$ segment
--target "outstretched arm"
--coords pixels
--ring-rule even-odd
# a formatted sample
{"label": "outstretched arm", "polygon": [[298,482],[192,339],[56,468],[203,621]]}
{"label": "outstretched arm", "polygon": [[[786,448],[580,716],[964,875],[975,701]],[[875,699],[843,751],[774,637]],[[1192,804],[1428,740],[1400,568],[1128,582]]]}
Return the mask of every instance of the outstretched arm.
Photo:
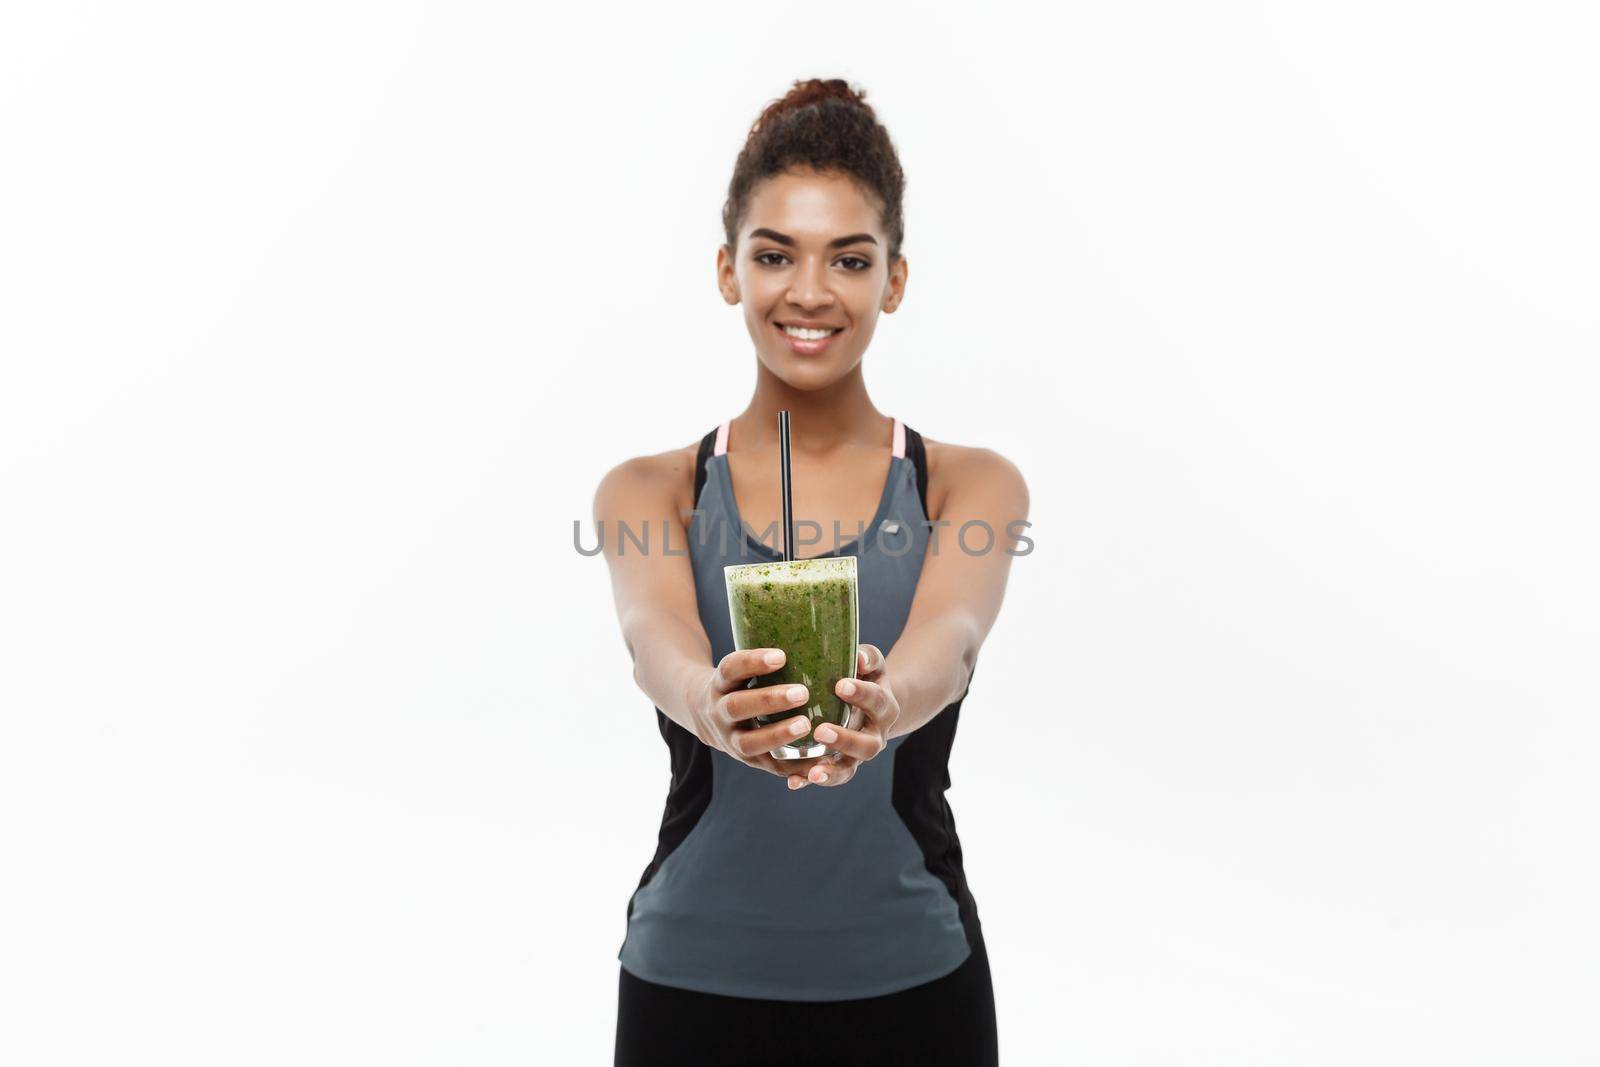
{"label": "outstretched arm", "polygon": [[[771,685],[748,688],[750,682],[783,664],[782,650],[756,649],[732,652],[713,664],[711,646],[699,616],[685,523],[674,503],[674,486],[687,484],[691,451],[636,458],[617,466],[602,479],[594,499],[594,520],[606,531],[601,539],[610,571],[617,613],[638,686],[666,716],[706,744],[754,768],[781,777],[805,772],[821,758],[780,762],[769,753],[794,738],[793,729],[807,730],[803,715],[762,726],[754,720],[804,705],[810,698],[804,686]],[[643,524],[663,531],[666,539],[650,552],[628,548],[617,532],[623,521],[636,530]]]}
{"label": "outstretched arm", "polygon": [[915,731],[965,694],[979,651],[999,612],[1013,556],[1029,510],[1029,493],[1019,470],[1005,458],[987,449],[960,449],[947,452],[937,478],[946,489],[906,623],[887,658],[874,645],[861,645],[858,679],[841,679],[835,692],[854,708],[855,728],[817,727],[814,736],[834,751],[821,765],[789,778],[794,790],[812,784],[837,786],[849,781],[860,763],[876,757],[892,738]]}
{"label": "outstretched arm", "polygon": [[[884,672],[891,681],[900,712],[887,737],[912,733],[965,694],[979,650],[997,619],[1022,526],[1016,520],[1026,520],[1030,503],[1027,486],[1019,470],[1004,457],[988,449],[964,449],[954,455],[944,480],[949,488],[930,542],[906,625],[885,660]],[[972,524],[962,535],[963,524]]]}
{"label": "outstretched arm", "polygon": [[662,531],[678,553],[688,544],[684,522],[674,511],[672,481],[688,478],[687,465],[673,454],[634,458],[614,468],[603,478],[595,494],[593,510],[597,528],[604,530],[602,541],[611,576],[614,600],[625,644],[633,662],[635,683],[666,716],[700,737],[704,729],[696,716],[694,690],[711,661],[711,648],[697,613],[691,565],[686,555],[667,555],[658,544],[647,554],[620,540],[619,524],[626,522],[636,530],[642,525]]}

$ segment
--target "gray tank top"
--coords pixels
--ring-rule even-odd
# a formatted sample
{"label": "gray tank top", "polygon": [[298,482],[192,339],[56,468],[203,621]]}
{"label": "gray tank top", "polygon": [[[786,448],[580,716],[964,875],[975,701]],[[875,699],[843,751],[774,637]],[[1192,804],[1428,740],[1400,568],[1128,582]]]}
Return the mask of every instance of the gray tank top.
{"label": "gray tank top", "polygon": [[[629,901],[620,965],[639,978],[669,986],[731,996],[800,1001],[855,999],[895,992],[942,977],[965,961],[981,936],[976,907],[968,890],[954,820],[944,794],[950,783],[947,766],[961,703],[959,698],[917,731],[894,738],[844,786],[789,790],[784,780],[710,748],[657,709],[658,725],[671,755],[672,777],[655,855]],[[858,537],[827,556],[857,556],[860,641],[890,652],[906,621],[928,544],[925,452],[919,435],[896,419],[889,472],[876,513]],[[739,516],[727,463],[728,422],[704,437],[696,461],[696,511],[689,524],[689,548],[701,620],[716,662],[734,649],[722,567],[782,558],[779,552],[751,535]],[[828,967],[797,966],[796,948],[827,947]]]}

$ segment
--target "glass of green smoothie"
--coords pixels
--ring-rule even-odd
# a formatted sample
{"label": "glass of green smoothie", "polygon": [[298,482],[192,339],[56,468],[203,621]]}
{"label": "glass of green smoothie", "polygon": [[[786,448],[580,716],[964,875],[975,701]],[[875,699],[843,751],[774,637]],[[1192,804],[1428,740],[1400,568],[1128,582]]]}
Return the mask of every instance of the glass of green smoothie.
{"label": "glass of green smoothie", "polygon": [[[736,650],[776,647],[787,654],[782,668],[748,682],[748,688],[798,684],[808,687],[809,704],[754,720],[763,726],[797,715],[806,715],[813,729],[823,722],[846,726],[850,707],[834,693],[838,680],[856,677],[858,629],[857,557],[845,556],[725,566],[725,583]],[[825,755],[829,750],[809,733],[770,752],[775,759],[799,759]]]}

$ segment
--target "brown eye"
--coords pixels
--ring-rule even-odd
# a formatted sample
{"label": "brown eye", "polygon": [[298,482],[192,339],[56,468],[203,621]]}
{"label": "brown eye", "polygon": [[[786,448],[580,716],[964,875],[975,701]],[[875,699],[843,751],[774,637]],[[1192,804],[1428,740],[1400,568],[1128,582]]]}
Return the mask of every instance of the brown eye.
{"label": "brown eye", "polygon": [[755,261],[764,265],[775,266],[780,264],[766,262],[767,257],[776,257],[782,260],[782,254],[770,251],[758,254],[754,257]]}
{"label": "brown eye", "polygon": [[871,265],[869,261],[857,256],[845,257],[841,262],[852,261],[859,263],[859,267],[849,268],[854,271],[857,271],[869,269]]}

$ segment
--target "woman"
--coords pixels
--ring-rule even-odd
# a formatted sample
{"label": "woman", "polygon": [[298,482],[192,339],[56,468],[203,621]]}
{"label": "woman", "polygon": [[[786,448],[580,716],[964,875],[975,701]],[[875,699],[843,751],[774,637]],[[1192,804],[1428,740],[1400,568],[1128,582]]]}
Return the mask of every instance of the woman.
{"label": "woman", "polygon": [[[998,612],[1029,494],[1017,468],[993,451],[934,442],[876,409],[863,382],[862,361],[881,312],[893,313],[903,299],[909,269],[901,250],[903,176],[893,144],[862,97],[841,80],[810,80],[767,108],[750,132],[730,185],[716,275],[724,300],[742,307],[757,356],[755,391],[745,411],[682,448],[629,460],[606,474],[595,497],[596,524],[667,527],[655,552],[607,551],[618,612],[638,685],[653,700],[673,771],[658,847],[630,901],[619,973],[616,1064],[947,1063],[975,1067],[997,1062],[995,1008],[985,946],[945,791],[948,753],[979,649]],[[805,687],[745,687],[782,661],[782,649],[733,650],[722,567],[779,558],[781,543],[757,532],[776,528],[780,505],[777,411],[791,411],[793,512],[800,529],[832,530],[832,552],[797,537],[795,556],[856,555],[860,606],[858,680],[841,680],[835,692],[852,708],[849,726],[816,728],[829,754],[799,761],[774,759],[794,719],[759,726],[754,718],[808,704]]]}

